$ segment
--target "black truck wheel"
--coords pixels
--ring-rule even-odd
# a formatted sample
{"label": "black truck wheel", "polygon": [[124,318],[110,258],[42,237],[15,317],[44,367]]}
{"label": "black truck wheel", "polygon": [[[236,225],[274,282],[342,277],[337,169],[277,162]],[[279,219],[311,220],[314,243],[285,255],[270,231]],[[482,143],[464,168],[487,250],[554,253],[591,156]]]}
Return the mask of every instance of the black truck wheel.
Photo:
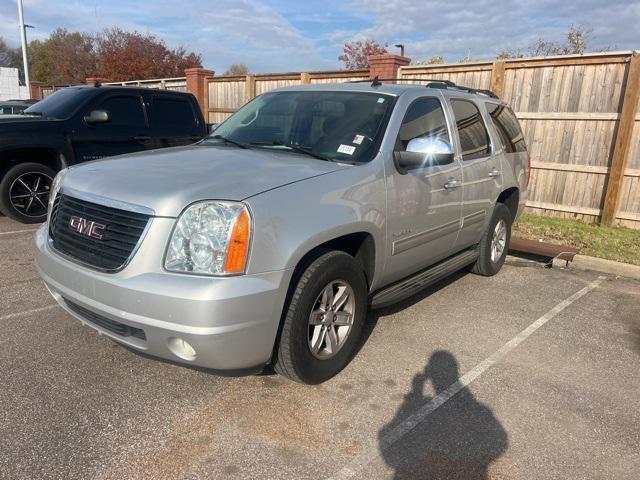
{"label": "black truck wheel", "polygon": [[42,222],[46,220],[49,196],[53,180],[56,174],[54,170],[42,164],[30,162],[18,164],[8,170],[0,182],[0,210],[5,215],[19,222],[29,224]]}

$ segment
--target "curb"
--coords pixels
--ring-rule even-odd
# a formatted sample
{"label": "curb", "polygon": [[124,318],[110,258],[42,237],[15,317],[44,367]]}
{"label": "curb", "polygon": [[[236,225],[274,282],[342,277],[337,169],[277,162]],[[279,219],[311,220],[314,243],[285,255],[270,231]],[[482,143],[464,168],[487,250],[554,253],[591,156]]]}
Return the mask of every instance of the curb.
{"label": "curb", "polygon": [[591,270],[618,276],[636,279],[640,280],[640,266],[624,263],[584,255],[576,254],[571,262],[563,259],[554,258],[551,265],[555,268],[565,268],[583,270]]}

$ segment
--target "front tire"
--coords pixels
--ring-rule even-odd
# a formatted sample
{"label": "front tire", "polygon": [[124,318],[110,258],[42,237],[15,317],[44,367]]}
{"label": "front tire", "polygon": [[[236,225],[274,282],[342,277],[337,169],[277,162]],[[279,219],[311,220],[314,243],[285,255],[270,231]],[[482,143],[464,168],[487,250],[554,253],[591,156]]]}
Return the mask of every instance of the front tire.
{"label": "front tire", "polygon": [[283,324],[274,364],[275,370],[280,374],[300,383],[313,384],[322,383],[339,373],[350,361],[360,338],[367,311],[367,284],[361,264],[351,256],[341,251],[327,251],[311,262],[298,279],[288,304],[285,308]]}
{"label": "front tire", "polygon": [[511,236],[512,216],[510,211],[503,203],[497,203],[490,221],[478,247],[479,251],[479,256],[476,262],[471,269],[473,273],[485,276],[492,276],[498,273],[505,261],[509,246]]}
{"label": "front tire", "polygon": [[0,210],[5,215],[19,222],[27,224],[40,223],[46,220],[50,189],[56,172],[47,166],[37,163],[30,162],[16,165],[8,170],[0,182]]}

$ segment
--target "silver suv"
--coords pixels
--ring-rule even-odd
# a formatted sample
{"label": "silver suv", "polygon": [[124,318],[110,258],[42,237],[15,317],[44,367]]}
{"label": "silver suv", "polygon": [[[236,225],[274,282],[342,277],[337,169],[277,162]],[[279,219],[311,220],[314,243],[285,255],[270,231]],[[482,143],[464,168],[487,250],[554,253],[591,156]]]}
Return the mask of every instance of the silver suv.
{"label": "silver suv", "polygon": [[267,92],[244,106],[199,144],[97,161],[60,171],[52,186],[48,221],[35,233],[38,269],[52,295],[69,314],[116,341],[157,357],[221,371],[258,371],[270,364],[279,373],[297,381],[312,384],[324,382],[345,367],[356,350],[368,309],[389,305],[411,295],[464,266],[481,275],[497,274],[507,254],[511,225],[525,204],[529,172],[528,158],[521,130],[512,110],[490,92],[473,90],[442,81],[408,85],[374,83],[306,85]]}

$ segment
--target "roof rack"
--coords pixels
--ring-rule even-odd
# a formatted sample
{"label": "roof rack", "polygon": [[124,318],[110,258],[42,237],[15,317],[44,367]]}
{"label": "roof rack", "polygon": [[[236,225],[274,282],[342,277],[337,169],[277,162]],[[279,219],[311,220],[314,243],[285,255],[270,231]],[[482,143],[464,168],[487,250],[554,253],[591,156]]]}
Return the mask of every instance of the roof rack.
{"label": "roof rack", "polygon": [[381,79],[377,76],[372,80],[360,80],[350,81],[346,83],[367,83],[371,82],[371,87],[377,87],[382,85],[382,82],[393,82],[406,81],[413,82],[417,81],[422,82],[426,82],[425,88],[434,88],[449,89],[449,88],[463,91],[474,94],[479,94],[491,97],[492,98],[499,98],[495,93],[487,89],[477,89],[464,86],[460,86],[449,80],[424,78],[389,78]]}

